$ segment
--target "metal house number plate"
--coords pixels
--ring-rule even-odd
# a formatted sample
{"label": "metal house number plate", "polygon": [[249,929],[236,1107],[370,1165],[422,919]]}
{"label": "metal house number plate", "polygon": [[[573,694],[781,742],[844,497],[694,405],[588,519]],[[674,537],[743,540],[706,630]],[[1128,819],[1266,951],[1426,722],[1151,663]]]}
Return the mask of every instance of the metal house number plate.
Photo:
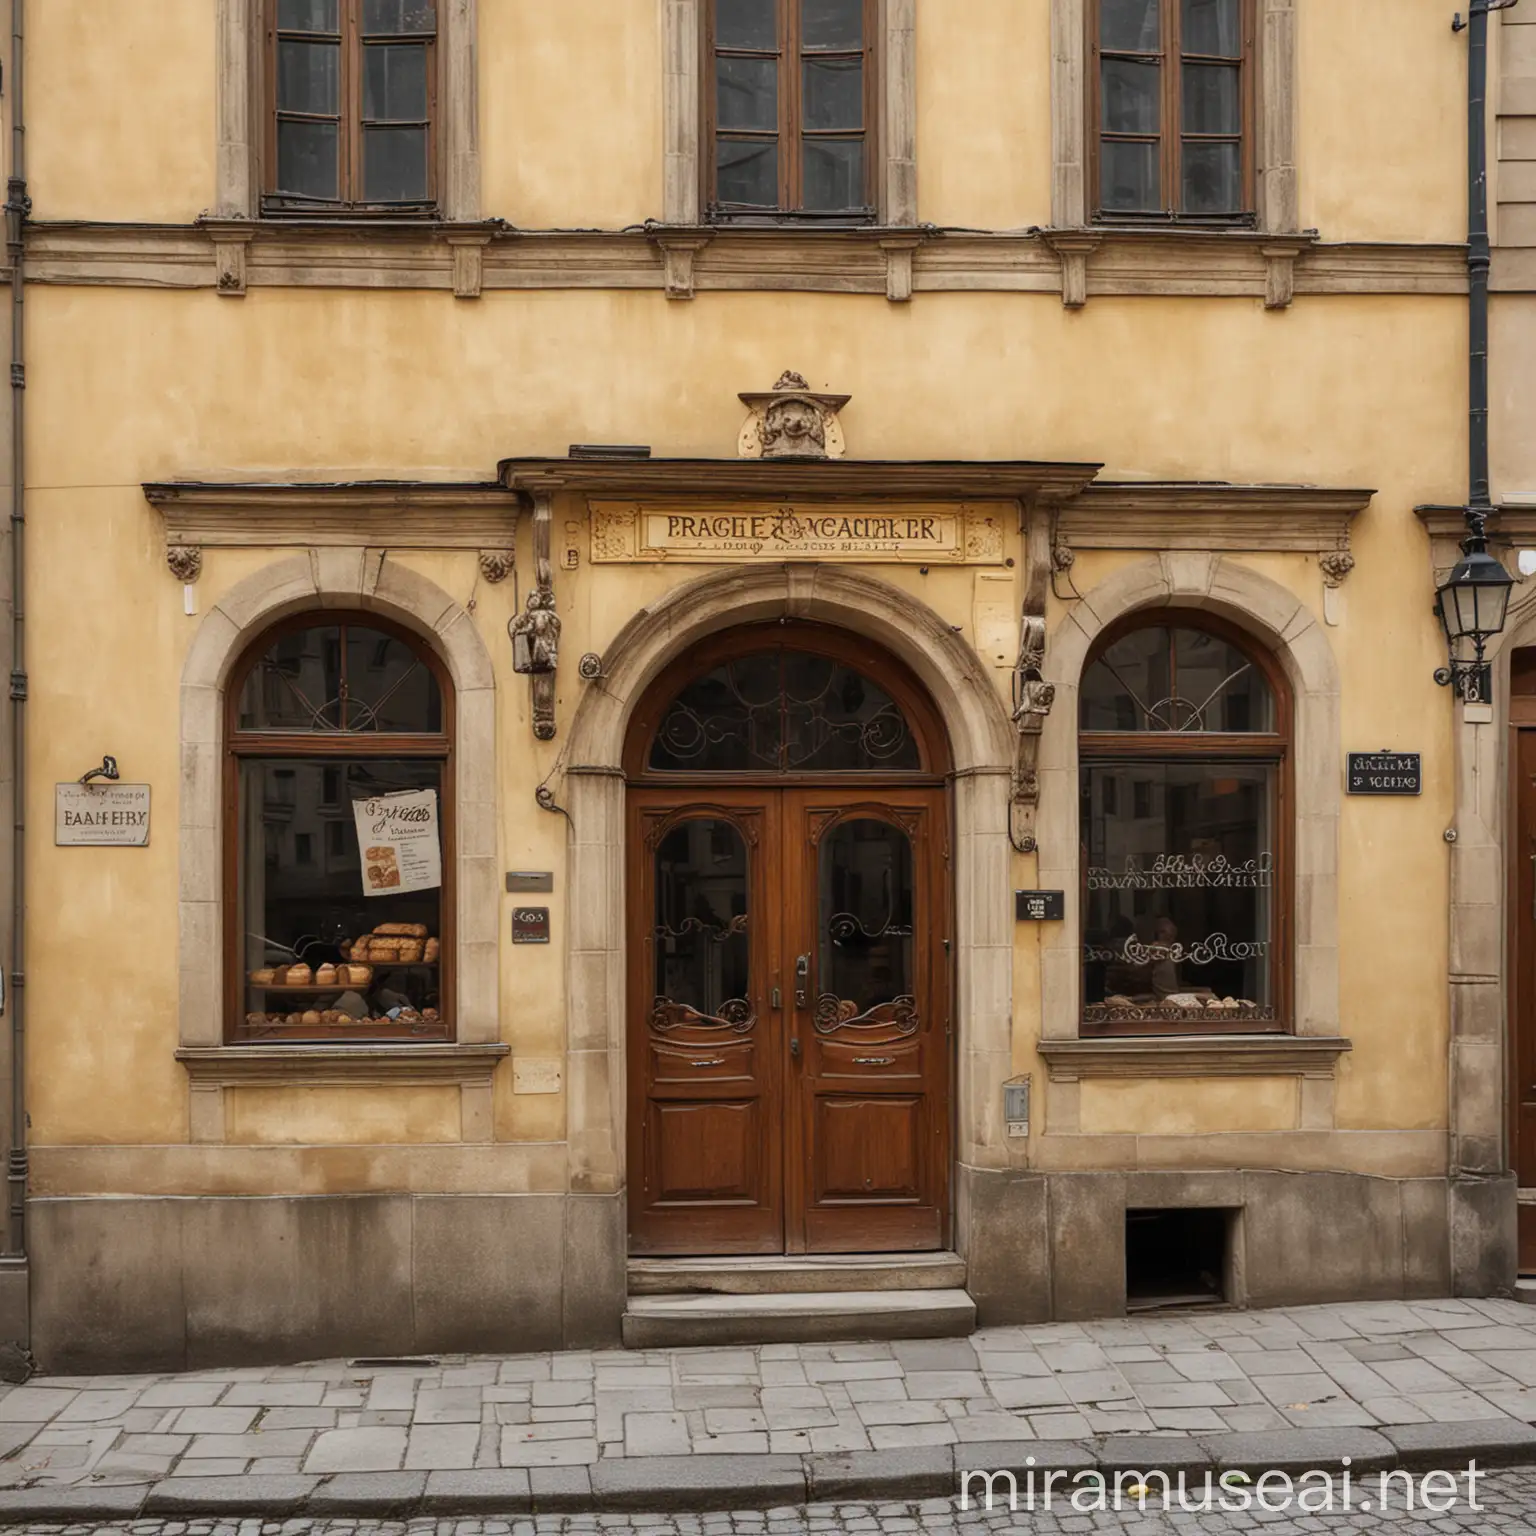
{"label": "metal house number plate", "polygon": [[549,908],[545,907],[519,907],[514,909],[512,917],[512,941],[514,945],[529,944],[548,944],[550,940]]}
{"label": "metal house number plate", "polygon": [[1421,757],[1419,753],[1400,752],[1348,753],[1347,788],[1351,795],[1419,795],[1422,791]]}

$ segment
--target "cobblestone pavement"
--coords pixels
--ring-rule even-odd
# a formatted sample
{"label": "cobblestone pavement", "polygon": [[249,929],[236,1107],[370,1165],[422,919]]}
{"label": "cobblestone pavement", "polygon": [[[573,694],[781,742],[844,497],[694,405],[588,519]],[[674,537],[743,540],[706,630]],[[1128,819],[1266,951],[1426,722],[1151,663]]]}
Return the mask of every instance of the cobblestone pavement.
{"label": "cobblestone pavement", "polygon": [[687,1455],[846,1452],[1004,1441],[1073,1440],[1113,1434],[1187,1435],[1499,1421],[1507,1427],[1536,1421],[1536,1309],[1509,1301],[1447,1300],[1355,1304],[1252,1313],[1224,1312],[983,1330],[968,1339],[462,1358],[392,1365],[338,1361],[269,1369],[208,1370],[172,1376],[39,1377],[0,1396],[0,1488],[96,1486],[182,1477],[586,1466],[611,1459]]}
{"label": "cobblestone pavement", "polygon": [[1017,1531],[1037,1536],[1125,1532],[1127,1536],[1211,1536],[1215,1533],[1255,1532],[1265,1536],[1324,1536],[1329,1531],[1375,1533],[1391,1536],[1525,1536],[1536,1531],[1536,1469],[1490,1471],[1478,1486],[1479,1511],[1461,1504],[1440,1514],[1359,1512],[1316,1515],[1265,1512],[1222,1514],[1136,1512],[1092,1514],[959,1511],[951,1501],[931,1500],[916,1504],[813,1505],[807,1508],[692,1515],[553,1515],[502,1520],[484,1519],[221,1521],[206,1519],[12,1527],[36,1536],[579,1536],[632,1533],[636,1536],[809,1536],[813,1533],[848,1533],[852,1536],[907,1536],[913,1533],[1003,1533]]}

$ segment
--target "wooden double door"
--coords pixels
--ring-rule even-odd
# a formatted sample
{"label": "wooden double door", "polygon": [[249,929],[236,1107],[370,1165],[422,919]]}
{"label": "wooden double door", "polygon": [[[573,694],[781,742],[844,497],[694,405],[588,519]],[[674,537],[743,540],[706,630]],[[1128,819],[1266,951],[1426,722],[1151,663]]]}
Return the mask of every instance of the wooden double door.
{"label": "wooden double door", "polygon": [[1513,672],[1515,695],[1511,702],[1516,721],[1527,720],[1529,725],[1513,730],[1515,842],[1510,863],[1511,920],[1509,925],[1511,1030],[1509,1102],[1512,1159],[1523,1198],[1518,1210],[1519,1266],[1523,1273],[1536,1273],[1536,1203],[1525,1203],[1536,1187],[1536,651],[1516,651]]}
{"label": "wooden double door", "polygon": [[631,1252],[662,1255],[916,1251],[947,1246],[950,1151],[951,1013],[947,798],[943,788],[831,784],[825,787],[632,788],[629,801],[629,1211]]}

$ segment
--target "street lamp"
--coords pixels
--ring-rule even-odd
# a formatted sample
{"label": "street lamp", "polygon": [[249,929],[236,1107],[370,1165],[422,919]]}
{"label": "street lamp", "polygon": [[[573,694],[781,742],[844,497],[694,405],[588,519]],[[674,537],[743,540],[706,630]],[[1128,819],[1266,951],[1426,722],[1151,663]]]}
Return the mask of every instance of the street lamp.
{"label": "street lamp", "polygon": [[[1434,672],[1436,682],[1453,687],[1458,697],[1468,704],[1486,704],[1492,701],[1490,667],[1484,658],[1487,641],[1503,631],[1514,580],[1501,562],[1487,552],[1482,515],[1473,512],[1469,519],[1471,531],[1461,545],[1462,557],[1436,595],[1436,610],[1446,633],[1450,664]],[[1464,654],[1470,645],[1472,656]]]}

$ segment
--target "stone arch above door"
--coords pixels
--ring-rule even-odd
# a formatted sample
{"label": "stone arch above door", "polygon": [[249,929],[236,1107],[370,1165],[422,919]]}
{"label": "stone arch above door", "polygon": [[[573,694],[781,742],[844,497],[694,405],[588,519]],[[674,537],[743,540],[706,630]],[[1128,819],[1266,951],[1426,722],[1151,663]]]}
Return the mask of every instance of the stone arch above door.
{"label": "stone arch above door", "polygon": [[1002,696],[973,648],[925,604],[875,576],[833,567],[784,566],[725,570],[682,584],[633,617],[604,652],[602,680],[587,687],[571,725],[563,800],[572,820],[569,886],[568,1142],[573,1193],[615,1193],[624,1187],[624,743],[631,713],[648,684],[680,653],[719,630],[788,617],[854,631],[889,650],[923,685],[943,719],[954,763],[957,1017],[959,1037],[957,1125],[958,1161],[981,1168],[1009,1165],[997,1085],[1011,1073],[1012,929],[1008,801],[1015,739]]}

